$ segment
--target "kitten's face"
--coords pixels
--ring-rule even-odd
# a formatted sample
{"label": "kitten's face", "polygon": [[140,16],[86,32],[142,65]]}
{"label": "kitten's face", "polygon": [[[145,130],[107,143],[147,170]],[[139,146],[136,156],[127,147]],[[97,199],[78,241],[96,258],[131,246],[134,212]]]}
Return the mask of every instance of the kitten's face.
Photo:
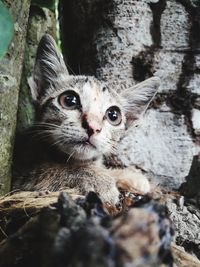
{"label": "kitten's face", "polygon": [[29,80],[32,96],[39,106],[40,116],[40,123],[43,132],[46,136],[51,144],[56,146],[71,157],[82,160],[90,160],[114,151],[119,140],[125,132],[125,128],[139,116],[148,104],[155,94],[160,83],[158,78],[154,77],[147,80],[133,87],[123,91],[120,95],[108,88],[93,77],[79,76],[73,76],[69,75],[61,55],[56,48],[55,43],[51,36],[45,35],[41,40],[38,48],[36,61],[33,75]]}
{"label": "kitten's face", "polygon": [[118,142],[124,131],[126,120],[122,105],[120,102],[120,98],[116,93],[112,92],[93,77],[63,75],[58,81],[52,92],[49,90],[44,99],[41,108],[41,121],[48,124],[44,127],[49,135],[49,140],[56,144],[59,149],[75,158],[83,160],[89,160],[114,151]]}

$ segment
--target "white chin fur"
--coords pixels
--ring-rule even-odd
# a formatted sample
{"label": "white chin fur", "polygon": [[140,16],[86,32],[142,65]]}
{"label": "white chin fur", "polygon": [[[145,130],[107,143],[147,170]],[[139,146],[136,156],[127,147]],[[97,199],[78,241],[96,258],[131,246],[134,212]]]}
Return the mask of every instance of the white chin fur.
{"label": "white chin fur", "polygon": [[69,157],[79,160],[83,160],[83,161],[87,160],[91,160],[100,156],[101,156],[101,152],[100,154],[97,149],[91,147],[87,147],[73,146],[74,147],[70,147],[66,148],[66,151],[64,148],[64,152],[72,156]]}

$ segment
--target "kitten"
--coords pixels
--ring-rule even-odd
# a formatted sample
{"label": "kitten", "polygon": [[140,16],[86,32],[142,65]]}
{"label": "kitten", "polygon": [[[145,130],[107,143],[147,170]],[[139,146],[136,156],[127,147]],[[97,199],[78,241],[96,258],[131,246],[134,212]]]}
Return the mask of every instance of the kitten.
{"label": "kitten", "polygon": [[35,103],[38,114],[38,127],[40,131],[46,138],[49,146],[54,145],[58,151],[64,158],[66,162],[46,162],[31,171],[29,175],[29,179],[22,182],[15,181],[14,188],[18,188],[26,190],[47,190],[54,191],[63,189],[67,187],[77,188],[80,193],[85,194],[91,191],[96,191],[104,202],[117,203],[119,199],[119,192],[117,186],[121,181],[125,181],[132,187],[147,193],[151,189],[148,180],[142,174],[135,171],[134,168],[120,169],[107,169],[102,165],[102,157],[113,152],[117,149],[117,144],[124,135],[127,128],[138,118],[148,105],[150,101],[154,96],[160,83],[159,78],[153,77],[131,88],[125,90],[118,94],[93,77],[69,75],[61,54],[56,48],[55,42],[51,36],[46,34],[39,43],[33,76],[29,80],[29,84],[31,91],[32,97]]}

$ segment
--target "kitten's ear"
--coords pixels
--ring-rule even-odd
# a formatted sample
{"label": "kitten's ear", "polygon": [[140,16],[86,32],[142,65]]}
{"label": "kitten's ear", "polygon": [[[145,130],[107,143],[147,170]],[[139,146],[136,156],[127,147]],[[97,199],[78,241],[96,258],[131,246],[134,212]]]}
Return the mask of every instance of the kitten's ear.
{"label": "kitten's ear", "polygon": [[126,115],[127,122],[127,126],[129,126],[133,121],[138,119],[147,109],[150,103],[154,97],[159,87],[160,83],[160,79],[157,77],[152,77],[128,89],[126,89],[120,94],[123,98],[124,102],[124,107]]}
{"label": "kitten's ear", "polygon": [[33,74],[28,80],[28,83],[30,87],[33,100],[35,101],[39,101],[41,97],[41,96],[45,95],[45,90],[49,87],[54,85],[56,81],[60,74],[64,73],[64,74],[68,75],[68,72],[61,54],[58,50],[56,46],[56,44],[54,40],[50,35],[46,34],[41,38],[39,45],[38,46],[35,64]]}

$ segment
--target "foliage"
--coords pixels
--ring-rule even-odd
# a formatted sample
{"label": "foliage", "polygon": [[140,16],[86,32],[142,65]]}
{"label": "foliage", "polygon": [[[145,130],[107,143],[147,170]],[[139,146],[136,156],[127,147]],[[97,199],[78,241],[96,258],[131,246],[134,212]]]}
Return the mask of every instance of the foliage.
{"label": "foliage", "polygon": [[2,58],[5,54],[7,51],[12,38],[14,29],[14,25],[13,20],[7,8],[0,0],[0,41],[0,58]]}

